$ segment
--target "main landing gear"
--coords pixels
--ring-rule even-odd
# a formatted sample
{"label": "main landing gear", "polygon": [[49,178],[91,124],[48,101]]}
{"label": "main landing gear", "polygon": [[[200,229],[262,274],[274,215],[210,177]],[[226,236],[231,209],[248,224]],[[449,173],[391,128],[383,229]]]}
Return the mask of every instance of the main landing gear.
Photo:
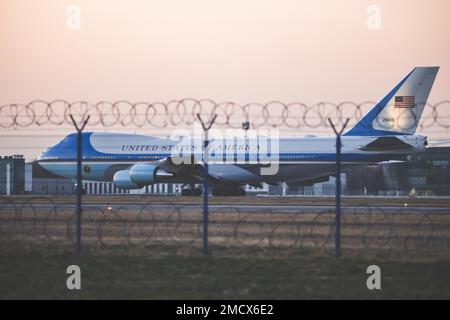
{"label": "main landing gear", "polygon": [[212,192],[213,196],[245,196],[246,194],[245,190],[242,188],[214,188]]}
{"label": "main landing gear", "polygon": [[[245,190],[243,188],[237,187],[224,187],[220,188],[213,188],[212,191],[212,195],[215,196],[245,196],[246,194]],[[190,187],[182,189],[181,194],[183,196],[201,196],[202,194],[202,188],[196,187],[192,184]]]}
{"label": "main landing gear", "polygon": [[183,196],[200,196],[202,195],[202,191],[201,188],[184,188],[186,189],[182,189],[181,194]]}

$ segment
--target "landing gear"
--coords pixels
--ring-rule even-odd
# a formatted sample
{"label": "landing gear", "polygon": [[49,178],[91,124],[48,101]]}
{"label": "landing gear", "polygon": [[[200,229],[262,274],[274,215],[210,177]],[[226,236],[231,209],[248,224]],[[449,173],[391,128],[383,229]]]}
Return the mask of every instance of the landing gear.
{"label": "landing gear", "polygon": [[212,192],[213,196],[245,196],[246,194],[245,190],[242,188],[214,188]]}
{"label": "landing gear", "polygon": [[81,193],[82,196],[86,195],[86,189],[82,187],[80,188],[79,189],[75,183],[74,194],[77,195],[79,193]]}
{"label": "landing gear", "polygon": [[[213,196],[245,196],[246,194],[245,190],[243,188],[237,187],[223,187],[221,188],[214,188],[211,192]],[[201,196],[202,194],[202,188],[196,187],[194,186],[196,185],[190,185],[190,186],[181,190],[181,195],[184,196]]]}
{"label": "landing gear", "polygon": [[191,188],[186,188],[182,189],[181,194],[183,196],[200,196],[202,195],[202,191],[201,188],[197,188],[193,186],[189,187]]}

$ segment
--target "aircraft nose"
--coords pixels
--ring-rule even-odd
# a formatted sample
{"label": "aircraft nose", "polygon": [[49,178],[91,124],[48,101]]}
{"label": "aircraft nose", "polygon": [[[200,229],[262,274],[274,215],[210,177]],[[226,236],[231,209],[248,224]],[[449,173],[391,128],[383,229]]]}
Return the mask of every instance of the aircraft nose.
{"label": "aircraft nose", "polygon": [[43,160],[45,156],[45,152],[42,152],[37,158],[37,162],[39,162]]}

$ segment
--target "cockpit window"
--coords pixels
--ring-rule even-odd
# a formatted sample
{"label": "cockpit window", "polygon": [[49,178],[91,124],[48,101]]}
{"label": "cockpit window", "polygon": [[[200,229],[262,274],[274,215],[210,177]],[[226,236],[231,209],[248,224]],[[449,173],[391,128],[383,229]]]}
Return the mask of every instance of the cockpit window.
{"label": "cockpit window", "polygon": [[72,134],[70,134],[66,136],[61,140],[61,143],[65,143],[69,142],[70,138],[74,135]]}

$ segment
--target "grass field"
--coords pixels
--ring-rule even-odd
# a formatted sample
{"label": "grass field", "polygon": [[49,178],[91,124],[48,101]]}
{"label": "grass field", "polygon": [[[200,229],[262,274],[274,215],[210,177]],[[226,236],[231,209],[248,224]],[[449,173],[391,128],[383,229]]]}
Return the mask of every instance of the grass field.
{"label": "grass field", "polygon": [[[450,257],[450,215],[443,213],[422,213],[416,210],[388,214],[374,210],[361,211],[345,208],[343,212],[341,233],[343,254],[348,257],[362,256],[369,257],[377,256],[381,252],[397,257]],[[282,249],[307,249],[319,253],[334,248],[335,216],[333,210],[326,210],[318,213],[302,212],[291,214],[282,211],[262,212],[250,212],[229,207],[211,212],[209,219],[209,242],[211,246],[225,247],[232,251],[244,248],[252,248],[257,251],[275,248]],[[138,247],[166,245],[172,245],[184,248],[199,248],[202,244],[202,213],[196,208],[170,205],[163,207],[144,206],[140,209],[119,208],[111,211],[94,208],[83,210],[82,229],[82,240],[86,246],[101,249],[120,246]],[[0,210],[0,241],[4,244],[32,244],[40,249],[54,245],[74,246],[76,231],[76,221],[73,209],[62,207],[39,207],[25,206],[19,210],[10,207]]]}
{"label": "grass field", "polygon": [[[75,256],[72,250],[53,248],[49,250],[42,250],[31,247],[0,247],[0,299],[24,298],[29,299],[231,299],[401,299],[413,298],[418,299],[450,299],[450,260],[397,261],[385,260],[344,259],[338,262],[331,256],[317,256],[310,252],[289,252],[277,250],[270,250],[258,253],[244,252],[235,252],[232,256],[222,253],[216,248],[212,256],[203,257],[198,251],[179,253],[168,247],[161,246],[144,248],[134,251],[127,248],[115,248],[114,250],[98,252],[85,252],[79,257]],[[69,291],[66,287],[66,267],[75,263],[81,267],[82,291]],[[380,265],[382,274],[381,290],[369,291],[366,286],[366,267],[371,264]]]}
{"label": "grass field", "polygon": [[[210,197],[209,204],[256,205],[335,205],[335,197],[269,197],[247,196],[245,197]],[[202,197],[163,196],[143,195],[115,195],[93,196],[83,196],[83,204],[121,204],[125,203],[142,204],[164,204],[168,203],[180,205],[187,204],[202,204]],[[423,206],[450,207],[450,198],[385,198],[363,197],[344,197],[342,199],[342,206],[386,206],[403,207],[406,202],[410,206]],[[0,196],[0,202],[33,203],[45,202],[62,203],[67,204],[76,202],[75,196]]]}
{"label": "grass field", "polygon": [[[111,299],[292,299],[408,299],[450,298],[450,216],[445,213],[423,213],[419,209],[392,214],[385,214],[378,210],[356,212],[349,206],[358,205],[365,199],[353,199],[343,213],[342,226],[343,260],[337,261],[333,255],[334,241],[333,236],[334,216],[333,212],[290,214],[275,211],[270,213],[235,211],[229,208],[214,211],[210,216],[210,256],[201,255],[201,211],[181,206],[190,198],[132,196],[133,203],[151,203],[140,210],[118,210],[86,209],[83,214],[83,252],[81,256],[74,255],[74,214],[72,209],[55,206],[35,208],[31,205],[7,206],[0,207],[0,299]],[[211,198],[217,203],[250,204],[305,204],[303,199],[246,197],[233,199]],[[66,268],[72,264],[80,265],[82,274],[82,291],[69,291],[66,287]],[[367,267],[373,264],[380,265],[382,273],[382,291],[371,291],[366,288]],[[5,203],[49,203],[49,198],[41,197],[0,198]],[[120,197],[85,197],[85,203],[101,203],[107,199],[112,204],[131,200]],[[447,206],[447,200],[422,200],[416,205]],[[170,203],[173,198],[178,200],[165,209],[152,207],[153,203]],[[67,203],[74,199],[65,197],[52,197],[54,203]],[[401,205],[400,199],[394,199],[391,204],[378,200],[378,205]],[[322,204],[333,199],[308,199],[313,204]]]}

